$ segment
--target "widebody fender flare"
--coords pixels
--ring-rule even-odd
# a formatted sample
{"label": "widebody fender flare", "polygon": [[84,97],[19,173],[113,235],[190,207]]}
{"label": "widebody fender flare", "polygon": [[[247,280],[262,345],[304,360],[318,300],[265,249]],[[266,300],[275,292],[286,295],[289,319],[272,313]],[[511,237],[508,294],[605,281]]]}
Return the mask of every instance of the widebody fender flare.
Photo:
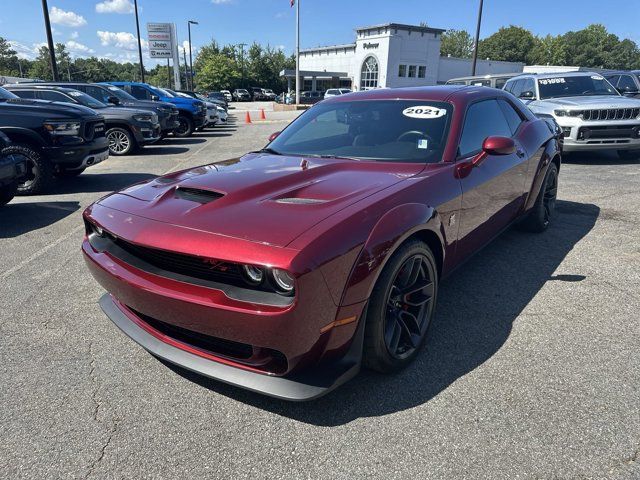
{"label": "widebody fender flare", "polygon": [[560,170],[561,156],[561,151],[557,140],[554,138],[547,142],[543,153],[540,160],[536,166],[536,170],[533,176],[533,179],[525,205],[524,209],[527,211],[532,208],[540,192],[545,176],[552,161],[556,163],[556,165]]}

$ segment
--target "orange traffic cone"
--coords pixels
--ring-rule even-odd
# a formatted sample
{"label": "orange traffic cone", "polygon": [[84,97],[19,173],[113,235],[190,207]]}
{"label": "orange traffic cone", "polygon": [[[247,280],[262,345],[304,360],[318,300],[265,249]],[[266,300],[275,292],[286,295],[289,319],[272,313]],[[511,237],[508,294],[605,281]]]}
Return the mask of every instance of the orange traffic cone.
{"label": "orange traffic cone", "polygon": [[265,109],[261,109],[260,118],[262,120],[266,120],[266,116],[264,110]]}
{"label": "orange traffic cone", "polygon": [[246,124],[250,124],[252,123],[249,111],[246,112],[245,122]]}

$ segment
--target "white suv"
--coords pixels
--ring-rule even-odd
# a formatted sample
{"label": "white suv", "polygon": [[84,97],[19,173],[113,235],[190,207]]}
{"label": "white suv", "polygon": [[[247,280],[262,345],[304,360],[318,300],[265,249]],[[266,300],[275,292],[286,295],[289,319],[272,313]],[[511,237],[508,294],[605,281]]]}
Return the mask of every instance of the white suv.
{"label": "white suv", "polygon": [[338,88],[336,89],[329,89],[325,92],[324,97],[324,98],[328,98],[337,96],[349,93],[351,93],[351,90],[346,88]]}
{"label": "white suv", "polygon": [[508,80],[504,88],[524,102],[534,114],[540,117],[553,117],[563,130],[564,140],[563,151],[570,152],[615,149],[621,158],[640,158],[640,100],[623,96],[601,75],[589,72],[572,72],[570,73],[538,74],[525,74]]}

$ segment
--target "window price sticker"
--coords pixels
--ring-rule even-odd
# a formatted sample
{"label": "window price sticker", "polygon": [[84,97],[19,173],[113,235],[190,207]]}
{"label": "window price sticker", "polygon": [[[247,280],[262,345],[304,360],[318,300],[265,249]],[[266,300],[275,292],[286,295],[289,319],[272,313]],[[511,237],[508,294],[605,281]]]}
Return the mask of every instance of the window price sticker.
{"label": "window price sticker", "polygon": [[433,119],[442,117],[447,114],[445,109],[441,109],[431,106],[414,106],[404,109],[402,112],[403,115],[407,117],[421,119]]}
{"label": "window price sticker", "polygon": [[562,84],[566,83],[566,82],[565,78],[550,78],[548,79],[540,79],[539,82],[542,85],[558,84]]}

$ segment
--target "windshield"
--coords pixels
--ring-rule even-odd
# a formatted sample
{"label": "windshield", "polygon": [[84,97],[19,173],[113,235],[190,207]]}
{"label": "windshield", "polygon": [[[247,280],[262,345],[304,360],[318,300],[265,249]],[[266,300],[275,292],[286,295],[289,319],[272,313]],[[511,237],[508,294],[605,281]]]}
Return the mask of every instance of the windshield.
{"label": "windshield", "polygon": [[576,96],[611,95],[619,96],[619,94],[612,85],[601,76],[597,75],[583,75],[579,76],[572,76],[538,79],[538,83],[541,99]]}
{"label": "windshield", "polygon": [[87,107],[95,109],[100,109],[105,108],[108,106],[85,93],[76,90],[65,92],[71,96],[79,103]]}
{"label": "windshield", "polygon": [[150,89],[156,92],[158,96],[162,97],[162,96],[171,98],[176,96],[176,94],[172,93],[168,90],[160,88],[161,87],[150,86]]}
{"label": "windshield", "polygon": [[420,100],[408,101],[384,100],[319,103],[299,117],[270,144],[269,148],[280,154],[307,156],[345,157],[359,159],[386,161],[432,163],[439,162],[446,143],[452,108],[450,104]]}
{"label": "windshield", "polygon": [[110,94],[120,99],[120,100],[131,101],[137,101],[137,99],[123,90],[117,87],[113,86],[108,86],[107,89],[109,90]]}
{"label": "windshield", "polygon": [[21,98],[1,87],[0,88],[0,99],[14,99]]}

